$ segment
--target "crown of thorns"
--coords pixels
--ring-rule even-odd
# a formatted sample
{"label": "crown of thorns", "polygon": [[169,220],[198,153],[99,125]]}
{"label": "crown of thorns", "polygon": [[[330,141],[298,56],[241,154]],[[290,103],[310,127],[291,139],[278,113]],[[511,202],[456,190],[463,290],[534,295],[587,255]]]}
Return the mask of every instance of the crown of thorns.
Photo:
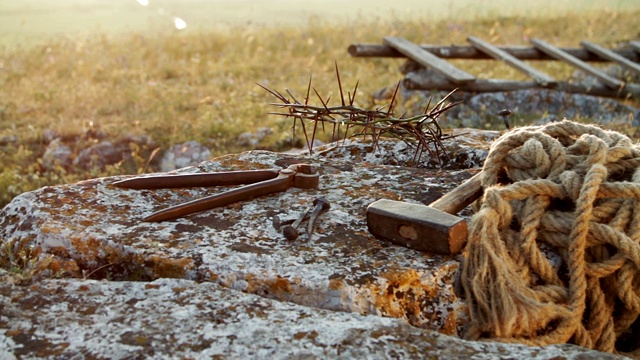
{"label": "crown of thorns", "polygon": [[[353,91],[347,91],[346,100],[337,63],[335,67],[340,96],[340,105],[330,106],[331,95],[324,99],[312,85],[312,78],[310,77],[304,101],[300,101],[289,89],[284,89],[289,97],[260,84],[257,84],[281,101],[269,104],[286,110],[282,112],[270,112],[273,114],[293,119],[292,129],[293,133],[292,140],[295,141],[296,133],[296,124],[300,124],[309,152],[313,154],[313,146],[319,123],[325,132],[327,126],[331,127],[331,141],[344,141],[348,137],[360,136],[365,138],[370,137],[373,143],[374,152],[378,147],[380,138],[386,136],[398,138],[414,149],[413,164],[419,164],[425,152],[441,166],[450,160],[442,141],[454,137],[454,135],[444,133],[437,120],[443,113],[462,102],[447,102],[454,90],[441,99],[433,108],[429,109],[431,100],[427,104],[423,113],[417,116],[405,117],[405,113],[397,118],[394,113],[400,82],[398,83],[388,106],[371,110],[363,109],[354,105],[358,87],[359,81],[355,85]],[[320,105],[309,104],[311,89],[318,98]],[[311,128],[311,136],[307,133]]]}

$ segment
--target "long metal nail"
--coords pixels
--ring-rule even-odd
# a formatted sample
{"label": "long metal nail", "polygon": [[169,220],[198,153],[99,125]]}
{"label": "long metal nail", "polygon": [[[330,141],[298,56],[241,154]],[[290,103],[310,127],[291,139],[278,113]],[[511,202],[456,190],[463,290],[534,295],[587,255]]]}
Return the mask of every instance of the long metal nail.
{"label": "long metal nail", "polygon": [[322,197],[314,200],[313,205],[314,203],[314,208],[310,216],[310,217],[307,229],[307,236],[308,240],[311,240],[313,230],[316,221],[319,216],[330,208],[330,203],[326,198]]}
{"label": "long metal nail", "polygon": [[[284,220],[280,219],[278,215],[275,215],[272,220],[272,224],[275,230],[279,231],[284,227],[288,225],[292,225],[297,219],[290,219]],[[309,217],[309,211],[307,211],[301,215],[304,217],[302,221],[307,220]]]}
{"label": "long metal nail", "polygon": [[290,225],[285,226],[283,229],[283,233],[285,237],[289,240],[295,240],[299,235],[297,228],[300,224],[304,220],[309,217],[309,209],[302,214]]}

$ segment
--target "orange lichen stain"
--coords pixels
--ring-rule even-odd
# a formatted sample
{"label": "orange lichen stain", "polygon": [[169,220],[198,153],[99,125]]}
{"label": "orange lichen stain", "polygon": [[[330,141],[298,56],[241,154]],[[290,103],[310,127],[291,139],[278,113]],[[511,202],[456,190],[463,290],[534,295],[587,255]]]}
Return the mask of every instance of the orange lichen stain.
{"label": "orange lichen stain", "polygon": [[269,296],[273,295],[279,298],[285,299],[292,293],[291,284],[289,280],[285,278],[278,276],[274,279],[270,279],[262,277],[259,277],[254,274],[248,274],[246,277],[246,281],[249,283],[248,287],[246,291],[251,293],[264,292],[268,292]]}
{"label": "orange lichen stain", "polygon": [[91,220],[85,219],[83,220],[81,220],[80,223],[82,226],[87,227],[95,225],[95,222]]}
{"label": "orange lichen stain", "polygon": [[219,278],[218,274],[214,273],[210,270],[208,270],[209,280],[209,281],[213,282],[217,282],[218,278]]}
{"label": "orange lichen stain", "polygon": [[101,241],[97,239],[92,237],[80,236],[71,236],[70,240],[74,249],[81,254],[85,260],[94,260],[100,256],[101,250],[105,250],[104,245]]}
{"label": "orange lichen stain", "polygon": [[145,285],[145,289],[158,289],[160,286],[156,284],[152,284],[148,283],[146,284]]}
{"label": "orange lichen stain", "polygon": [[288,293],[291,293],[291,288],[289,280],[286,279],[279,276],[277,276],[275,280],[271,283],[270,287],[275,290]]}
{"label": "orange lichen stain", "polygon": [[9,330],[5,331],[4,335],[12,337],[20,335],[22,332],[21,330],[17,329],[15,330]]}
{"label": "orange lichen stain", "polygon": [[91,200],[95,199],[97,195],[97,191],[96,189],[91,187],[86,187],[88,188],[84,188],[82,192],[81,190],[79,193],[79,198],[83,200]]}
{"label": "orange lichen stain", "polygon": [[[344,196],[354,199],[359,199],[371,195],[373,188],[368,186],[364,186],[366,187],[362,187],[346,190],[344,192]],[[376,188],[375,191],[376,197],[380,198],[384,198],[394,200],[400,200],[402,197],[394,192],[383,189]]]}
{"label": "orange lichen stain", "polygon": [[53,226],[50,226],[49,224],[45,224],[40,227],[40,231],[43,233],[48,234],[59,234],[61,233],[61,229]]}
{"label": "orange lichen stain", "polygon": [[345,285],[344,284],[343,282],[337,279],[330,279],[329,284],[329,289],[332,290],[339,290],[343,289]]}
{"label": "orange lichen stain", "polygon": [[65,274],[65,276],[80,276],[81,272],[80,268],[76,262],[76,261],[69,259],[63,259],[55,257],[47,261],[43,261],[39,262],[38,267],[38,272],[45,270],[50,270],[52,274]]}
{"label": "orange lichen stain", "polygon": [[93,210],[94,211],[99,214],[103,214],[108,212],[109,210],[109,208],[107,206],[103,205],[94,205]]}
{"label": "orange lichen stain", "polygon": [[72,216],[76,214],[76,209],[72,207],[65,209],[58,213],[64,216]]}
{"label": "orange lichen stain", "polygon": [[293,337],[296,340],[300,340],[306,338],[313,339],[317,338],[318,334],[319,333],[315,330],[313,330],[309,332],[301,331],[294,334]]}
{"label": "orange lichen stain", "polygon": [[90,287],[86,285],[82,285],[78,287],[77,291],[87,291],[91,288]]}
{"label": "orange lichen stain", "polygon": [[446,334],[456,334],[456,319],[455,314],[450,314],[444,319],[445,314],[437,311],[437,305],[441,302],[449,303],[450,299],[444,300],[439,298],[439,286],[424,284],[421,279],[424,274],[414,269],[396,269],[380,275],[387,281],[380,281],[368,284],[369,289],[373,295],[374,306],[383,314],[390,317],[406,319],[410,324],[423,327],[425,326]]}
{"label": "orange lichen stain", "polygon": [[194,266],[193,259],[189,258],[181,258],[177,259],[167,258],[157,255],[152,255],[147,258],[145,262],[148,268],[153,272],[154,276],[162,278],[184,278],[187,270],[191,270]]}
{"label": "orange lichen stain", "polygon": [[173,287],[172,290],[174,293],[179,294],[185,291],[186,289],[186,287]]}

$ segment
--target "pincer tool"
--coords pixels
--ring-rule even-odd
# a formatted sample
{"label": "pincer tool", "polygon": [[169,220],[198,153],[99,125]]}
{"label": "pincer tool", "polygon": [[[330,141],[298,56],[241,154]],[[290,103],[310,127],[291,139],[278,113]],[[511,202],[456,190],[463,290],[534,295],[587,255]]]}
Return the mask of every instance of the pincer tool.
{"label": "pincer tool", "polygon": [[158,222],[173,219],[190,214],[230,204],[284,191],[292,187],[307,189],[317,188],[319,184],[319,173],[316,168],[309,164],[295,164],[283,169],[271,169],[232,171],[207,173],[149,176],[131,178],[116,182],[113,186],[132,189],[152,189],[220,186],[247,185],[224,192],[170,207],[156,212],[143,219],[148,222]]}

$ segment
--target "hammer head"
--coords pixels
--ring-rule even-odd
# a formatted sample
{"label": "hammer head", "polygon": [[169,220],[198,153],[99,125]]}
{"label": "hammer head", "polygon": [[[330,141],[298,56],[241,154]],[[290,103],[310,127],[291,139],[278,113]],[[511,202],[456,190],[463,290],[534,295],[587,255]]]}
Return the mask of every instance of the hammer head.
{"label": "hammer head", "polygon": [[368,206],[367,213],[367,222],[369,231],[375,236],[416,250],[449,255],[453,255],[459,253],[466,243],[467,235],[467,222],[463,219],[428,206],[385,199],[381,199]]}

